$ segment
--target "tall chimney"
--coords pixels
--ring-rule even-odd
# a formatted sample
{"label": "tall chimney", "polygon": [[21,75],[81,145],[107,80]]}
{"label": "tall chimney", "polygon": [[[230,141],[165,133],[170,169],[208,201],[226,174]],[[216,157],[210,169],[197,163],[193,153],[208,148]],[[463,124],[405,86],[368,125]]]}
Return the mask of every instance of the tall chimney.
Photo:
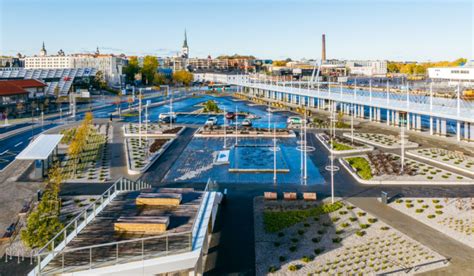
{"label": "tall chimney", "polygon": [[322,34],[322,55],[321,57],[323,62],[326,61],[326,45],[325,34]]}

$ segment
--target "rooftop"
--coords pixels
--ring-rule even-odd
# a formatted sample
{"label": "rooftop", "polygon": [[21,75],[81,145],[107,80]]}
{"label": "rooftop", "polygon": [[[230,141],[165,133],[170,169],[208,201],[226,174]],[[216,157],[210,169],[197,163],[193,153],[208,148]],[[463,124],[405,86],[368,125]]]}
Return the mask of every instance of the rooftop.
{"label": "rooftop", "polygon": [[0,96],[7,96],[23,94],[28,94],[29,92],[18,86],[8,81],[0,81]]}
{"label": "rooftop", "polygon": [[46,160],[60,142],[63,136],[62,134],[41,134],[32,142],[21,152],[16,156],[16,159],[23,160]]}

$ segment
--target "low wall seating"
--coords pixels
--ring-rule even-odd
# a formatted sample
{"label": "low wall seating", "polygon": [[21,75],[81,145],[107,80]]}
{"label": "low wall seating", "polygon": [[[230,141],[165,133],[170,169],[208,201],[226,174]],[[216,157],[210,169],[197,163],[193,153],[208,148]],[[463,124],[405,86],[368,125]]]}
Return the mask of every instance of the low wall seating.
{"label": "low wall seating", "polygon": [[114,230],[118,232],[140,233],[149,234],[160,234],[166,231],[169,224],[169,217],[163,216],[137,216],[133,217],[120,217],[114,224]]}
{"label": "low wall seating", "polygon": [[136,205],[162,206],[179,206],[181,202],[182,196],[181,194],[177,193],[142,193],[136,197]]}

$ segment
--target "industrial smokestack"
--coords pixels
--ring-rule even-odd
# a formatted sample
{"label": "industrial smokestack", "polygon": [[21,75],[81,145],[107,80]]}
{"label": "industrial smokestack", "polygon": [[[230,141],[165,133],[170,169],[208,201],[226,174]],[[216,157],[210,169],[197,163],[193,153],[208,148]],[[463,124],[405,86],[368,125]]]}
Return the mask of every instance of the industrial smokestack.
{"label": "industrial smokestack", "polygon": [[326,43],[325,34],[322,34],[322,57],[321,57],[323,62],[326,61]]}

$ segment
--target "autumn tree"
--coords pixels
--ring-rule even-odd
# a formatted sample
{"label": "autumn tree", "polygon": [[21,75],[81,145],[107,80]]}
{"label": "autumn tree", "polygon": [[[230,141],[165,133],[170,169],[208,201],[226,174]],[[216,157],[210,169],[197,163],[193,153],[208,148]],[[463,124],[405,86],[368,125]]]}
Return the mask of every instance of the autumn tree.
{"label": "autumn tree", "polygon": [[177,71],[173,73],[173,78],[174,82],[178,84],[182,84],[186,86],[189,86],[193,80],[193,74],[187,71],[183,70],[179,71]]}
{"label": "autumn tree", "polygon": [[156,57],[154,56],[145,56],[143,62],[143,66],[141,70],[143,76],[147,85],[153,83],[153,79],[157,70],[158,66],[158,61]]}

